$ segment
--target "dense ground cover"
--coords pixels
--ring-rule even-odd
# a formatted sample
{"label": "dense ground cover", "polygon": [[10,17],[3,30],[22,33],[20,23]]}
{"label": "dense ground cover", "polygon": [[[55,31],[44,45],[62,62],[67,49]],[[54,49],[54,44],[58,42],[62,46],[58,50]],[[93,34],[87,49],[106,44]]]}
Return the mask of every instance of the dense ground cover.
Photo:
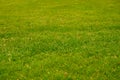
{"label": "dense ground cover", "polygon": [[120,11],[119,7],[120,7],[120,0],[102,0],[98,1],[94,0],[0,0],[0,80],[119,80],[120,78]]}

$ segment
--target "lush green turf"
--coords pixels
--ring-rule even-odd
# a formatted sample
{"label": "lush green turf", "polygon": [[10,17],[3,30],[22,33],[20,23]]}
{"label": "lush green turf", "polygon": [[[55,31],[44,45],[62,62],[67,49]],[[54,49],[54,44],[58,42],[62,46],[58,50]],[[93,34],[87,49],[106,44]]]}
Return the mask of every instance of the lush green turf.
{"label": "lush green turf", "polygon": [[0,80],[119,80],[120,78],[120,0],[0,0]]}

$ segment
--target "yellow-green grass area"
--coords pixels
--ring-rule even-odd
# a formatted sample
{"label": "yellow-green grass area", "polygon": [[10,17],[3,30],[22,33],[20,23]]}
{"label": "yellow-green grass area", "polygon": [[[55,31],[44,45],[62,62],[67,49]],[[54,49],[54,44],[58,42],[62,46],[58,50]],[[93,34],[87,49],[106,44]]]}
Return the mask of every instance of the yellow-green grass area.
{"label": "yellow-green grass area", "polygon": [[120,78],[120,0],[0,0],[0,80],[119,80]]}

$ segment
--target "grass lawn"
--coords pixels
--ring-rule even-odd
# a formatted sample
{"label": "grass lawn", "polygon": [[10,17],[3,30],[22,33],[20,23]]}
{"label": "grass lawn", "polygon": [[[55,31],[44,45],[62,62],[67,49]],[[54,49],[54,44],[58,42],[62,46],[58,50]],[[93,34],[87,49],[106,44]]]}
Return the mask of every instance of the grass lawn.
{"label": "grass lawn", "polygon": [[120,0],[0,0],[0,80],[119,80],[120,78]]}

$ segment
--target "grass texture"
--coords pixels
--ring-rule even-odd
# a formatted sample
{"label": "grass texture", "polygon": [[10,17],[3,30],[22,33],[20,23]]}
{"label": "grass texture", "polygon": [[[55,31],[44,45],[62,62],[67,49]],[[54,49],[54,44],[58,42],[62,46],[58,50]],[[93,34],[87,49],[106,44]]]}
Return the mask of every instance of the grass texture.
{"label": "grass texture", "polygon": [[120,0],[0,0],[0,80],[119,80],[120,78]]}

